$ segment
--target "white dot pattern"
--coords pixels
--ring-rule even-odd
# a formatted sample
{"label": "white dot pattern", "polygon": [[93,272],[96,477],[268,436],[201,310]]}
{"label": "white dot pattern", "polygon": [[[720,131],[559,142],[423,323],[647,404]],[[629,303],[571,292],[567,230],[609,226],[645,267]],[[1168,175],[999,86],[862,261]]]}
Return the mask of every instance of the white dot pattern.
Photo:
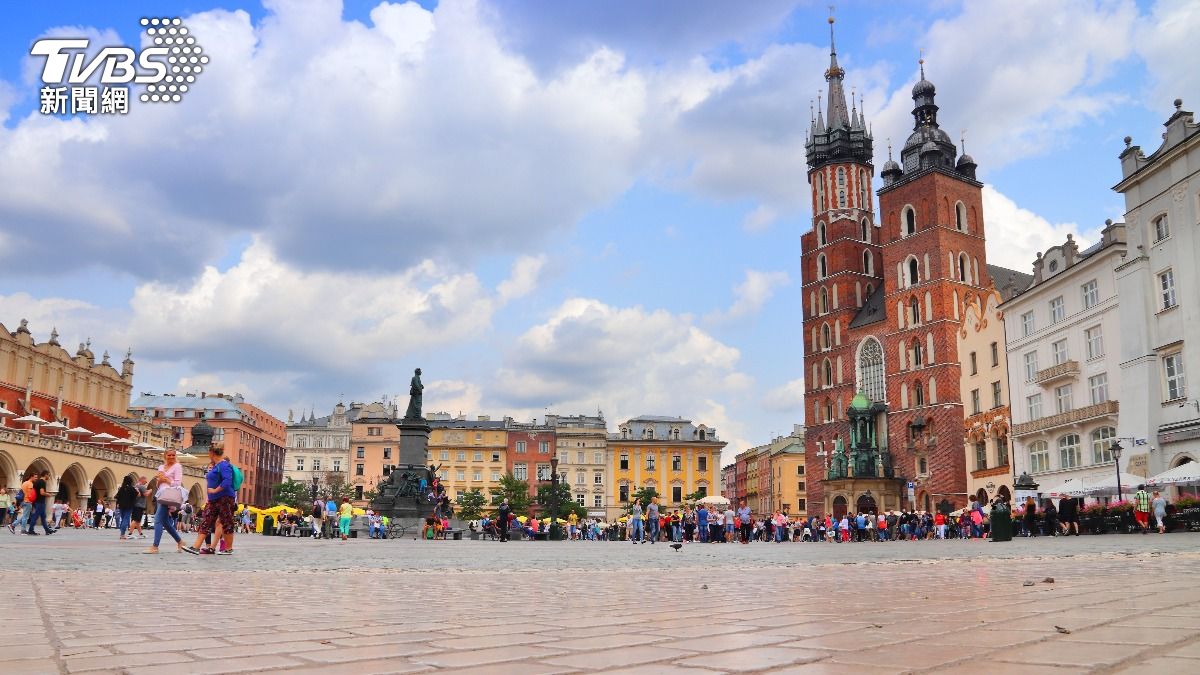
{"label": "white dot pattern", "polygon": [[189,90],[188,84],[196,82],[196,75],[203,71],[201,64],[209,64],[209,57],[202,54],[202,48],[179,17],[142,17],[139,22],[155,46],[167,50],[168,74],[162,79],[163,83],[147,84],[145,91],[138,98],[141,102],[152,103],[180,102]]}

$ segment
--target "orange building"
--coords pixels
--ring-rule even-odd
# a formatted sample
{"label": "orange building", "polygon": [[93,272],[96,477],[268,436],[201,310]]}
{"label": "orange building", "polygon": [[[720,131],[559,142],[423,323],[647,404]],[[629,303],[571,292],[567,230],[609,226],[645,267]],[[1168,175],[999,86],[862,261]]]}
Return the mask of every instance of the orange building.
{"label": "orange building", "polygon": [[372,491],[383,479],[383,466],[398,463],[399,441],[399,431],[396,405],[377,402],[365,405],[351,424],[349,470],[349,482],[354,488],[354,500],[359,507],[368,505],[363,493]]}
{"label": "orange building", "polygon": [[192,444],[190,429],[202,419],[216,429],[213,440],[223,444],[226,456],[244,472],[244,481],[238,496],[239,502],[257,506],[271,506],[271,488],[282,481],[286,439],[286,428],[284,422],[257,407],[244,401],[241,395],[209,394],[202,392],[198,395],[142,395],[129,407],[132,415],[170,425],[180,446],[186,448]]}

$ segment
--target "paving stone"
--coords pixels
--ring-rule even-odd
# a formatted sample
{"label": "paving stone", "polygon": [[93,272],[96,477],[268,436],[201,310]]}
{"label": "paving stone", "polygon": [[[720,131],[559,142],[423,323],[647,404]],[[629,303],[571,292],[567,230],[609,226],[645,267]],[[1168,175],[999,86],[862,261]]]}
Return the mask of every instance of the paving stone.
{"label": "paving stone", "polygon": [[436,652],[436,649],[421,643],[404,643],[389,645],[380,645],[365,647],[338,647],[334,649],[315,652],[311,651],[302,653],[305,659],[321,663],[338,663],[362,660],[370,660],[393,657],[403,657]]}
{"label": "paving stone", "polygon": [[828,658],[830,652],[810,649],[798,649],[778,647],[759,647],[750,649],[704,655],[676,661],[675,665],[703,668],[710,668],[722,671],[739,672],[763,670]]}
{"label": "paving stone", "polygon": [[722,633],[712,636],[662,643],[658,646],[702,652],[715,652],[728,651],[756,646],[776,644],[789,641],[789,637],[757,633]]}
{"label": "paving stone", "polygon": [[301,665],[300,661],[278,655],[268,655],[227,660],[218,660],[175,663],[171,664],[128,668],[124,670],[130,675],[223,675],[229,673],[244,673],[286,668]]}
{"label": "paving stone", "polygon": [[256,645],[225,646],[215,649],[187,651],[189,655],[196,659],[229,658],[239,658],[248,656],[272,654],[296,654],[305,652],[329,649],[337,649],[336,645],[310,641],[304,642],[279,642]]}
{"label": "paving stone", "polygon": [[1120,662],[1137,654],[1138,650],[1129,645],[1091,643],[1084,645],[1080,643],[1067,643],[1055,640],[1029,645],[1024,645],[995,654],[995,658],[1006,662],[1074,666],[1093,668],[1110,665]]}
{"label": "paving stone", "polygon": [[51,659],[55,658],[55,650],[50,644],[14,644],[8,642],[0,647],[0,662],[7,660],[19,660],[44,658]]}
{"label": "paving stone", "polygon": [[1194,628],[1162,628],[1128,627],[1109,625],[1075,632],[1060,639],[1066,642],[1094,642],[1136,645],[1160,645],[1176,642],[1186,638],[1200,635],[1200,627]]}
{"label": "paving stone", "polygon": [[436,654],[419,656],[412,659],[415,663],[420,663],[445,668],[458,668],[512,661],[529,660],[538,659],[554,655],[554,651],[540,647],[521,645],[517,646],[459,652],[445,652]]}
{"label": "paving stone", "polygon": [[25,675],[59,675],[60,671],[57,665],[53,660],[45,659],[9,659],[2,648],[0,648],[0,673],[9,673]]}
{"label": "paving stone", "polygon": [[430,666],[413,663],[401,658],[394,658],[366,661],[356,661],[344,663],[314,665],[287,669],[287,675],[391,675],[426,671],[433,672]]}
{"label": "paving stone", "polygon": [[87,672],[97,670],[114,669],[136,666],[179,663],[192,660],[188,655],[174,652],[130,654],[74,659],[66,661],[66,667],[69,673]]}
{"label": "paving stone", "polygon": [[119,644],[113,647],[116,652],[127,654],[150,653],[157,653],[169,651],[214,650],[229,646],[228,643],[212,638],[194,637],[189,639],[158,642],[146,642]]}
{"label": "paving stone", "polygon": [[617,648],[562,656],[544,660],[550,664],[577,668],[598,669],[646,664],[676,659],[695,652],[676,649],[669,649],[657,646],[641,645],[624,648]]}
{"label": "paving stone", "polygon": [[1161,657],[1118,668],[1113,672],[1131,675],[1152,675],[1196,673],[1198,669],[1195,660],[1179,658]]}
{"label": "paving stone", "polygon": [[1200,641],[1193,641],[1187,645],[1169,650],[1163,656],[1200,659]]}

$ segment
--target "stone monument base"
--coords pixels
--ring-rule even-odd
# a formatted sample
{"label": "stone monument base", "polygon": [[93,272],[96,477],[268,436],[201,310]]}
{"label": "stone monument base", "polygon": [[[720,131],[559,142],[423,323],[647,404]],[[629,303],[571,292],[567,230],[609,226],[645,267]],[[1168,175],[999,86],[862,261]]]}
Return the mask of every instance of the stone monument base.
{"label": "stone monument base", "polygon": [[[434,505],[428,501],[426,494],[432,478],[429,474],[427,446],[431,430],[424,420],[405,420],[397,424],[400,431],[400,439],[397,451],[397,463],[385,468],[387,475],[384,481],[379,484],[377,498],[370,503],[370,508],[377,513],[399,522],[408,527],[419,526],[432,514]],[[420,489],[419,484],[423,478],[426,482],[425,490]]]}

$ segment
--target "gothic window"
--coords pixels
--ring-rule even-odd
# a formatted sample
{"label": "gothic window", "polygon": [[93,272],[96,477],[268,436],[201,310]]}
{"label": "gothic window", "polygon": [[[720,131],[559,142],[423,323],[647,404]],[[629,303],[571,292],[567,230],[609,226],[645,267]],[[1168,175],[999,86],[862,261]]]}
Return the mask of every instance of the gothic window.
{"label": "gothic window", "polygon": [[837,184],[839,188],[844,188],[846,185],[846,174],[844,168],[840,167],[837,170]]}
{"label": "gothic window", "polygon": [[881,401],[885,399],[883,353],[881,345],[875,338],[868,338],[860,345],[858,360],[858,391],[872,401]]}
{"label": "gothic window", "polygon": [[919,281],[919,265],[917,259],[914,257],[910,257],[908,263],[908,285],[911,286],[916,285]]}
{"label": "gothic window", "polygon": [[902,215],[904,236],[912,235],[916,233],[916,222],[915,209],[911,206],[907,206],[902,210]]}
{"label": "gothic window", "polygon": [[818,257],[818,279],[824,279],[827,275],[827,263],[826,258],[824,254],[820,254]]}
{"label": "gothic window", "polygon": [[827,237],[826,226],[824,222],[819,222],[818,227],[818,242],[819,246],[823,246],[827,244]]}
{"label": "gothic window", "polygon": [[910,325],[917,325],[920,321],[920,307],[919,302],[915,296],[910,299],[909,308],[909,313]]}
{"label": "gothic window", "polygon": [[868,189],[868,184],[866,172],[864,170],[860,170],[859,175],[859,208],[866,210],[870,210],[870,199]]}
{"label": "gothic window", "polygon": [[816,176],[817,180],[817,199],[818,205],[817,212],[825,212],[825,203],[824,182],[823,177],[819,172]]}
{"label": "gothic window", "polygon": [[846,190],[842,189],[838,191],[838,204],[839,208],[846,208],[847,204],[846,199]]}
{"label": "gothic window", "polygon": [[861,223],[861,240],[866,243],[870,243],[871,240],[870,235],[870,224],[867,219],[863,219]]}
{"label": "gothic window", "polygon": [[912,357],[912,363],[914,368],[920,368],[923,364],[923,359],[922,348],[919,340],[914,340],[911,351]]}
{"label": "gothic window", "polygon": [[870,250],[864,250],[863,255],[863,272],[868,275],[872,275],[873,271],[872,256]]}
{"label": "gothic window", "polygon": [[959,280],[965,283],[969,283],[969,264],[965,253],[961,253],[959,257],[958,266],[958,274]]}
{"label": "gothic window", "polygon": [[825,359],[822,368],[822,380],[823,386],[827,387],[832,386],[833,377],[832,372],[832,365],[829,359]]}
{"label": "gothic window", "polygon": [[824,314],[828,312],[828,293],[825,288],[821,288],[819,294],[819,306],[820,314]]}
{"label": "gothic window", "polygon": [[967,231],[967,216],[965,207],[961,201],[955,203],[956,229],[963,232]]}
{"label": "gothic window", "polygon": [[868,298],[872,295],[873,289],[873,288],[872,284],[868,283],[866,286],[865,290],[865,294]]}
{"label": "gothic window", "polygon": [[914,406],[919,407],[924,405],[924,392],[922,383],[918,381],[914,386]]}
{"label": "gothic window", "polygon": [[825,421],[828,422],[834,420],[834,409],[832,401],[826,399],[825,406]]}
{"label": "gothic window", "polygon": [[831,345],[831,333],[829,325],[827,323],[821,325],[821,347],[824,351],[830,349]]}

